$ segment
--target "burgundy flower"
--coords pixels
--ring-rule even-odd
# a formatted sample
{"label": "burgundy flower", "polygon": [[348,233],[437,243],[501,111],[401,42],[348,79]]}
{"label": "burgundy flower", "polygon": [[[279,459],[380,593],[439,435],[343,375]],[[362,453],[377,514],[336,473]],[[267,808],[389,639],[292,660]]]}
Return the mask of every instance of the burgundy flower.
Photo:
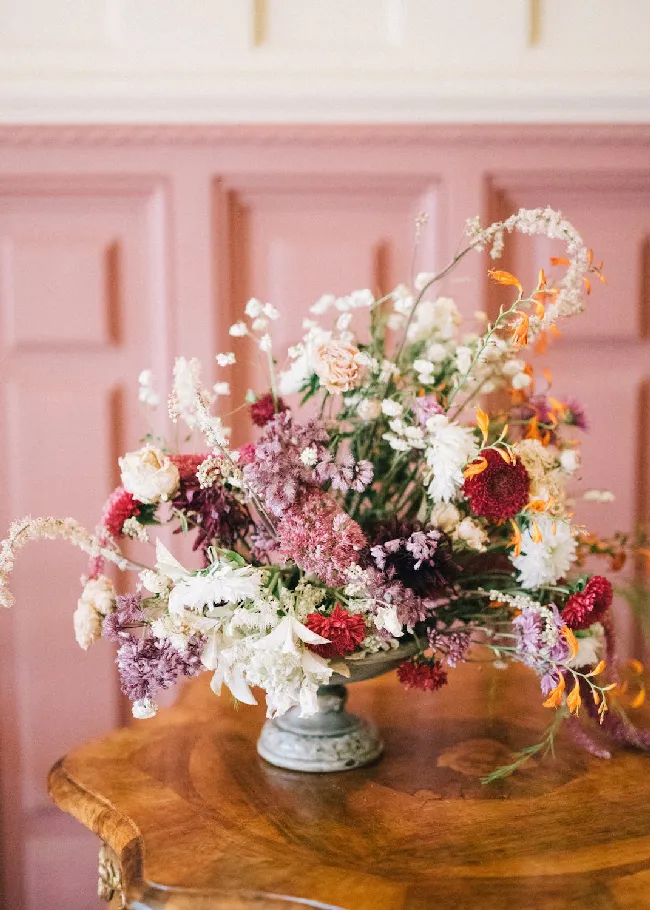
{"label": "burgundy flower", "polygon": [[102,513],[101,523],[112,537],[119,537],[122,533],[122,526],[127,519],[140,514],[139,502],[120,485],[112,493],[104,505]]}
{"label": "burgundy flower", "polygon": [[330,617],[316,612],[307,615],[305,624],[310,630],[330,640],[328,644],[314,645],[309,645],[310,649],[324,658],[341,657],[353,652],[364,639],[366,634],[365,623],[361,615],[349,613],[337,603]]}
{"label": "burgundy flower", "polygon": [[265,426],[276,414],[287,410],[287,406],[281,398],[274,399],[273,395],[270,392],[265,394],[252,403],[250,407],[250,412],[251,418],[254,424],[261,427]]}
{"label": "burgundy flower", "polygon": [[439,664],[422,660],[412,660],[399,665],[397,672],[399,680],[406,689],[417,689],[433,692],[445,685],[448,681],[447,672],[441,668]]}
{"label": "burgundy flower", "polygon": [[495,449],[484,449],[479,454],[479,458],[484,458],[488,465],[479,473],[467,477],[464,483],[464,492],[469,500],[472,511],[475,515],[482,516],[491,521],[498,521],[514,517],[528,502],[530,486],[530,478],[522,462],[517,459],[513,463],[505,461]]}
{"label": "burgundy flower", "polygon": [[377,525],[372,536],[373,545],[370,551],[370,557],[376,567],[382,571],[389,580],[399,580],[406,588],[410,588],[420,597],[430,597],[446,587],[456,567],[452,558],[451,543],[447,535],[437,529],[423,528],[418,522],[402,522],[395,520]]}
{"label": "burgundy flower", "polygon": [[576,592],[569,597],[561,615],[562,620],[573,630],[587,629],[594,623],[602,621],[610,607],[613,599],[613,591],[610,581],[602,576],[595,575],[587,583],[584,590]]}

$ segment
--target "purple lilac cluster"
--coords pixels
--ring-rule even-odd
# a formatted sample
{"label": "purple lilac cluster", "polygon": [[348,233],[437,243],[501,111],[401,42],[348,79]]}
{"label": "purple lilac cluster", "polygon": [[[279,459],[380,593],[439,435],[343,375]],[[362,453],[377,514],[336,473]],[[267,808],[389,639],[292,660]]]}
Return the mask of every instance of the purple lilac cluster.
{"label": "purple lilac cluster", "polygon": [[356,461],[350,453],[346,453],[338,463],[334,461],[332,454],[329,450],[326,450],[314,468],[314,476],[322,484],[330,482],[332,489],[345,493],[351,490],[362,493],[372,482],[374,474],[374,469],[372,463],[366,460]]}
{"label": "purple lilac cluster", "polygon": [[142,598],[140,594],[129,594],[116,597],[116,610],[105,617],[102,628],[102,636],[119,643],[132,637],[133,629],[143,627],[146,617],[145,612],[142,608]]}
{"label": "purple lilac cluster", "polygon": [[362,492],[373,480],[373,465],[367,461],[356,462],[353,456],[348,453],[337,464],[328,448],[329,435],[323,422],[315,419],[302,424],[295,422],[290,411],[283,411],[268,422],[261,437],[255,448],[253,460],[244,466],[244,476],[251,489],[263,500],[274,515],[281,516],[296,503],[304,491],[330,483],[333,489],[343,492],[351,490]]}
{"label": "purple lilac cluster", "polygon": [[181,653],[168,642],[161,642],[149,634],[135,635],[134,630],[140,630],[145,626],[146,614],[142,606],[142,598],[140,594],[117,596],[116,610],[104,619],[102,635],[120,644],[116,660],[120,677],[122,691],[133,701],[153,696],[157,690],[169,688],[182,676],[196,676],[201,670],[201,656],[205,642],[201,636],[196,635],[189,639],[185,652]]}
{"label": "purple lilac cluster", "polygon": [[567,661],[570,655],[570,647],[561,632],[565,625],[556,606],[552,604],[548,606],[533,605],[525,607],[518,616],[513,619],[513,626],[517,639],[517,658],[537,671],[541,676],[541,686],[543,694],[547,695],[559,682],[559,671],[555,668],[555,664]]}
{"label": "purple lilac cluster", "polygon": [[190,677],[198,675],[202,669],[201,656],[205,642],[199,635],[189,640],[185,652],[181,653],[167,641],[162,642],[149,635],[139,638],[132,635],[122,643],[118,651],[116,661],[124,694],[134,702],[152,696],[159,690],[169,688],[182,676]]}
{"label": "purple lilac cluster", "polygon": [[316,485],[313,467],[305,464],[299,457],[306,448],[315,450],[317,462],[325,451],[329,436],[321,421],[311,420],[304,424],[295,423],[290,412],[285,410],[268,422],[260,439],[255,448],[254,460],[244,466],[243,473],[246,481],[256,495],[263,499],[271,512],[279,517],[296,502],[300,493],[307,487]]}
{"label": "purple lilac cluster", "polygon": [[471,632],[466,630],[457,630],[431,628],[426,631],[429,645],[433,651],[441,653],[441,661],[453,668],[465,660],[465,656],[471,644]]}

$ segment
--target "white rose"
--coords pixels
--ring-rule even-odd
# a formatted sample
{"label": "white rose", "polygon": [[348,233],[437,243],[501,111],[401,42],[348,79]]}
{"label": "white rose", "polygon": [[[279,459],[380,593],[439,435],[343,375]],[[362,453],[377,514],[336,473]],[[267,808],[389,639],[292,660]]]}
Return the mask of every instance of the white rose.
{"label": "white rose", "polygon": [[432,509],[430,517],[431,524],[443,531],[447,533],[453,532],[460,520],[460,513],[456,506],[451,503],[439,503]]}
{"label": "white rose", "polygon": [[456,539],[463,541],[472,549],[482,552],[485,550],[485,546],[487,539],[487,534],[478,524],[470,518],[466,517],[457,525],[454,535]]}
{"label": "white rose", "polygon": [[84,587],[79,602],[91,607],[100,614],[105,616],[112,612],[115,608],[116,593],[112,580],[102,575],[97,578],[89,580]]}
{"label": "white rose", "polygon": [[167,500],[177,491],[179,483],[179,472],[168,456],[154,446],[148,445],[138,451],[129,453],[119,459],[122,483],[126,491],[130,493],[139,501],[145,503],[154,503]]}
{"label": "white rose", "polygon": [[76,640],[80,647],[86,650],[101,636],[102,616],[90,603],[80,599],[76,610],[73,616],[73,620]]}

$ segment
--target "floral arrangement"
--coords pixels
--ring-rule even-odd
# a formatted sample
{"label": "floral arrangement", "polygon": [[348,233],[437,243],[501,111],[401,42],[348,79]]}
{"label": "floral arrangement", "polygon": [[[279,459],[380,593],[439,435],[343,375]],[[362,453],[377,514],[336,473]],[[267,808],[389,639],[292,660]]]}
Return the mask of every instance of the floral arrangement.
{"label": "floral arrangement", "polygon": [[[63,537],[91,556],[73,623],[83,649],[103,635],[116,642],[118,671],[137,718],[156,713],[156,693],[182,678],[210,670],[215,693],[225,685],[239,702],[255,704],[254,687],[265,690],[269,717],[297,706],[304,715],[317,711],[316,690],[369,654],[415,643],[417,653],[398,667],[402,685],[433,692],[446,684],[449,670],[474,655],[474,645],[488,649],[494,662],[521,661],[539,675],[543,704],[556,714],[542,742],[525,750],[496,775],[508,773],[537,751],[549,748],[560,722],[567,719],[578,740],[597,755],[609,754],[575,719],[582,709],[617,739],[646,746],[650,737],[627,724],[619,700],[610,711],[619,680],[610,610],[614,590],[606,576],[586,574],[584,561],[595,554],[620,569],[630,542],[624,537],[604,541],[572,522],[570,484],[580,465],[579,433],[587,428],[580,405],[553,397],[548,371],[541,383],[524,354],[557,335],[556,323],[581,311],[592,279],[606,280],[573,226],[552,209],[524,210],[484,229],[476,218],[468,223],[466,244],[441,273],[417,275],[413,289],[401,285],[379,300],[367,289],[339,298],[324,296],[313,305],[302,340],[286,353],[274,349],[272,326],[281,314],[271,305],[251,299],[229,335],[260,353],[267,373],[266,387],[245,396],[255,438],[235,450],[229,443],[230,432],[214,405],[231,393],[226,380],[204,387],[198,360],[176,360],[168,413],[204,438],[201,454],[181,453],[156,437],[120,458],[121,484],[107,500],[95,535],[71,519],[27,518],[14,524],[0,551],[0,601],[7,607],[13,600],[7,584],[17,550],[30,539]],[[493,322],[480,312],[468,333],[453,299],[435,296],[435,286],[468,252],[487,250],[497,260],[512,231],[562,240],[567,248],[528,292],[510,272],[490,270],[504,300]],[[204,566],[188,569],[170,553],[170,532],[191,535]],[[135,592],[119,595],[104,569],[107,562],[139,573]],[[148,541],[155,535],[155,559],[145,566],[129,557],[130,540]],[[140,375],[140,399],[146,409],[160,404],[150,370]],[[234,352],[215,356],[224,372],[237,363]],[[645,695],[637,665],[634,704]]]}

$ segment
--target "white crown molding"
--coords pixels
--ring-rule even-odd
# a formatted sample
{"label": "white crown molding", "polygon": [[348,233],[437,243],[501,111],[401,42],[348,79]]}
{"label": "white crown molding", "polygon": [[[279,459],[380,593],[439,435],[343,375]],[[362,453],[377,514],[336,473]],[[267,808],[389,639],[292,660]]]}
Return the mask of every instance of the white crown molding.
{"label": "white crown molding", "polygon": [[314,80],[306,74],[274,79],[256,74],[254,78],[145,79],[91,78],[86,74],[75,77],[21,78],[0,72],[0,123],[52,124],[61,123],[172,123],[185,124],[354,123],[359,124],[424,123],[650,123],[650,78],[568,79],[560,86],[536,80],[512,84],[489,75],[465,84],[427,80],[425,84],[410,77],[382,84],[363,79]]}

